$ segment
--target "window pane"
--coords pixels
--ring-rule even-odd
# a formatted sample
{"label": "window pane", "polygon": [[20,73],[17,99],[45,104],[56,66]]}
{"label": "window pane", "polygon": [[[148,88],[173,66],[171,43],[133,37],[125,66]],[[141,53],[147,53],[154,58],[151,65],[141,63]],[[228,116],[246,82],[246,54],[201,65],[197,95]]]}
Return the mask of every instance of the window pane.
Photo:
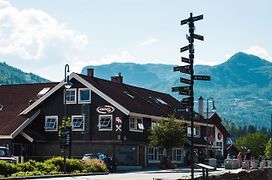
{"label": "window pane", "polygon": [[99,128],[102,129],[111,129],[112,127],[112,116],[100,116],[99,119],[100,117],[99,124]]}
{"label": "window pane", "polygon": [[80,90],[80,101],[89,101],[90,99],[90,95],[89,90],[85,89],[87,90]]}
{"label": "window pane", "polygon": [[130,118],[129,123],[129,128],[132,129],[136,129],[135,124],[135,119],[134,118]]}
{"label": "window pane", "polygon": [[74,102],[75,100],[75,90],[66,90],[66,101],[68,102],[72,102],[70,101]]}

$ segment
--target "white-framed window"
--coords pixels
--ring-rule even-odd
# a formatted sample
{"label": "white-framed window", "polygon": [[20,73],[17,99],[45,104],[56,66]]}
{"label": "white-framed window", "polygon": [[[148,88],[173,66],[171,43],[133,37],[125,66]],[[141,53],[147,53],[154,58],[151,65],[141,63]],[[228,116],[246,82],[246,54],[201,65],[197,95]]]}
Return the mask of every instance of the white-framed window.
{"label": "white-framed window", "polygon": [[183,161],[183,152],[181,148],[175,148],[171,150],[171,161],[177,163],[182,163]]}
{"label": "white-framed window", "polygon": [[129,120],[129,130],[132,131],[139,132],[143,132],[144,129],[143,120],[142,118],[130,117]]}
{"label": "white-framed window", "polygon": [[99,115],[99,119],[98,126],[99,131],[111,131],[112,129],[113,116],[111,115]]}
{"label": "white-framed window", "polygon": [[[197,137],[200,137],[200,126],[195,126],[193,129],[193,135]],[[191,127],[189,126],[187,126],[187,136],[190,136],[191,134]]]}
{"label": "white-framed window", "polygon": [[155,129],[153,128],[158,125],[158,122],[154,120],[151,120],[151,129]]}
{"label": "white-framed window", "polygon": [[90,103],[91,99],[91,94],[89,89],[87,88],[79,88],[78,91],[78,102],[79,104]]}
{"label": "white-framed window", "polygon": [[72,131],[84,131],[85,129],[85,117],[82,115],[72,115],[71,120]]}
{"label": "white-framed window", "polygon": [[66,92],[64,93],[66,97],[66,104],[76,104],[76,101],[77,93],[75,88],[71,89],[68,89],[64,90]]}
{"label": "white-framed window", "polygon": [[148,147],[148,159],[149,163],[156,163],[160,162],[160,159],[164,156],[166,152],[163,148],[153,147]]}
{"label": "white-framed window", "polygon": [[45,116],[45,123],[44,125],[45,131],[57,131],[58,129],[58,116]]}

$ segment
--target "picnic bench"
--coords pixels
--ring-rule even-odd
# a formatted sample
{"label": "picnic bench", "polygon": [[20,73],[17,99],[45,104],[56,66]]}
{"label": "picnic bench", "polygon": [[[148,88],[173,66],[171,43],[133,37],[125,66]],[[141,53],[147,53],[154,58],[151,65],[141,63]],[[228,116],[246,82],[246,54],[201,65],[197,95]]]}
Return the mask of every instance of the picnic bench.
{"label": "picnic bench", "polygon": [[209,176],[208,173],[209,170],[216,170],[216,167],[210,166],[205,164],[199,163],[197,164],[196,165],[196,166],[202,168],[202,171],[203,179],[208,179]]}

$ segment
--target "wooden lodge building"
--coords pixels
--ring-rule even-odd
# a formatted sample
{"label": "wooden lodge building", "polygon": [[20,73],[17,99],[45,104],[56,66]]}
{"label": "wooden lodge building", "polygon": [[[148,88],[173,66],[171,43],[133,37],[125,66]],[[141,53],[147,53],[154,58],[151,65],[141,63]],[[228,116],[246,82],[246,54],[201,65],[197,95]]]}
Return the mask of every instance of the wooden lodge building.
{"label": "wooden lodge building", "polygon": [[[184,147],[177,147],[172,150],[172,162],[179,164],[185,164],[190,144],[190,121],[186,112],[180,112],[176,109],[181,108],[179,101],[168,94],[133,86],[123,83],[123,78],[120,74],[111,78],[111,81],[105,80],[94,77],[94,69],[88,69],[88,75],[84,75],[72,73],[69,77],[73,87],[66,89],[66,107],[64,104],[65,100],[64,93],[64,81],[57,83],[20,84],[16,85],[0,85],[0,146],[5,146],[10,148],[14,156],[23,156],[27,159],[42,159],[62,155],[60,149],[60,144],[58,131],[65,113],[71,120],[72,137],[71,156],[81,158],[85,153],[98,152],[102,152],[114,157],[116,165],[149,166],[157,164],[165,152],[162,148],[148,146],[148,139],[150,130],[160,120],[174,114],[178,118],[183,119],[188,126],[188,137]],[[204,152],[207,147],[211,150],[218,156],[225,156],[224,151],[226,147],[225,139],[229,134],[221,123],[220,117],[215,113],[208,117],[208,121],[202,116],[196,113],[195,118],[194,141],[196,153],[200,151]],[[207,129],[208,126],[210,134],[206,135]]]}

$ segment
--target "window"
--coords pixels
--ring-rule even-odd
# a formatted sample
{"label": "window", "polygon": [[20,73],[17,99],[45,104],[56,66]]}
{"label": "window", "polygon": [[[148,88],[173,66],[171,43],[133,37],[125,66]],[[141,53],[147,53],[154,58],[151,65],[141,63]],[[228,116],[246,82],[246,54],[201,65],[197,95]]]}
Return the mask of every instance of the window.
{"label": "window", "polygon": [[152,129],[159,124],[154,120],[152,120],[151,123],[151,129]]}
{"label": "window", "polygon": [[76,115],[72,116],[72,123],[71,121],[72,125],[72,130],[75,131],[84,131],[85,129],[85,120],[84,116],[80,115]]}
{"label": "window", "polygon": [[171,152],[171,161],[174,162],[180,162],[178,163],[182,162],[183,159],[182,154],[182,149],[178,148],[174,148],[176,149],[172,149]]}
{"label": "window", "polygon": [[91,98],[90,94],[90,90],[87,88],[79,88],[78,99],[79,103],[83,104],[84,103],[89,103]]}
{"label": "window", "polygon": [[99,115],[99,123],[98,125],[99,131],[107,131],[112,130],[112,117],[113,119],[112,115]]}
{"label": "window", "polygon": [[[197,126],[193,128],[193,135],[199,137],[200,135],[200,128],[201,127]],[[187,134],[188,136],[191,135],[191,127],[189,126],[187,126]]]}
{"label": "window", "polygon": [[143,132],[144,128],[143,121],[141,118],[130,117],[129,122],[129,129],[130,131]]}
{"label": "window", "polygon": [[165,155],[165,150],[162,148],[149,147],[148,150],[148,161],[152,163],[152,162],[155,163],[159,162],[161,158]]}
{"label": "window", "polygon": [[58,116],[45,116],[45,126],[44,124],[45,131],[57,131],[58,125]]}
{"label": "window", "polygon": [[66,94],[65,92],[66,96],[66,104],[76,104],[76,89],[66,89]]}

